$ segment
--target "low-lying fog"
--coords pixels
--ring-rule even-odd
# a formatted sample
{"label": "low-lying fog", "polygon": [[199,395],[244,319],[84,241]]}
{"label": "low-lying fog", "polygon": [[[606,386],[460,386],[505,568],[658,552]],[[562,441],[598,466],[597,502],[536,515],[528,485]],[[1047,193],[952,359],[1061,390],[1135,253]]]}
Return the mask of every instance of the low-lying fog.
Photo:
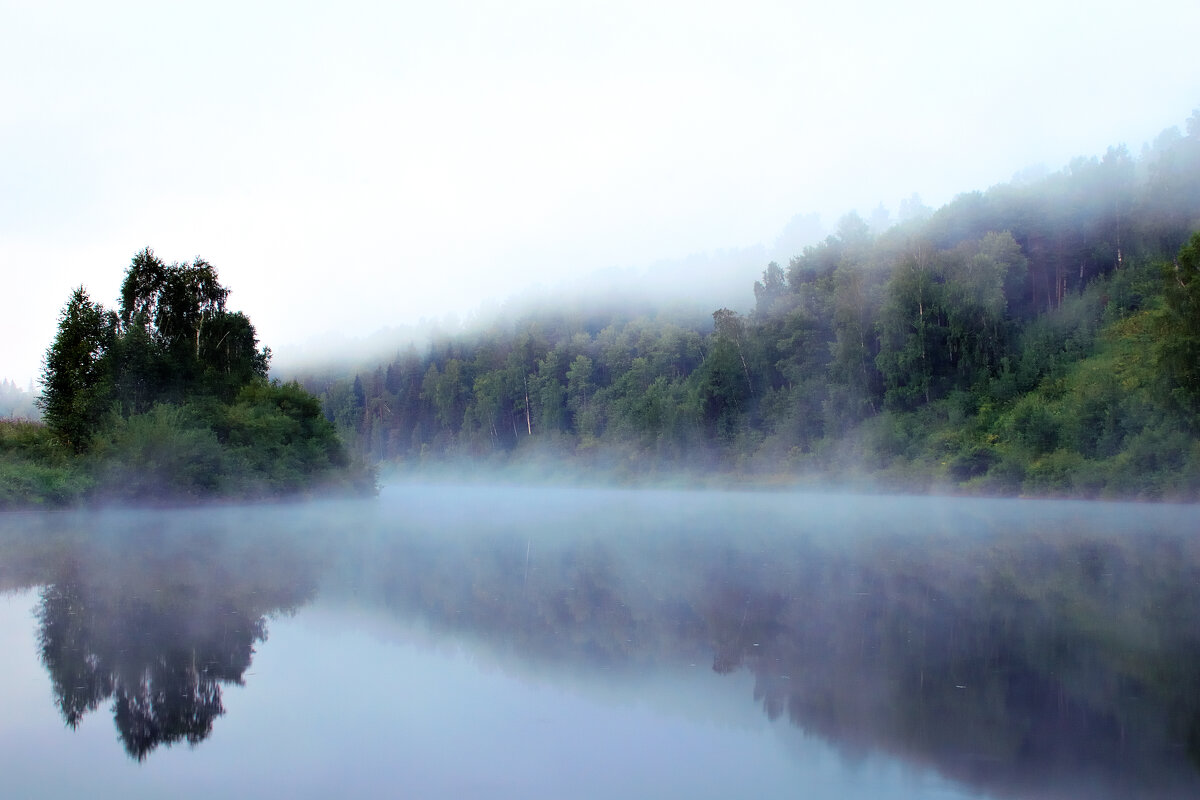
{"label": "low-lying fog", "polygon": [[77,760],[124,797],[174,784],[240,792],[278,784],[314,796],[338,786],[377,795],[400,779],[419,794],[548,796],[574,787],[581,796],[727,796],[749,786],[762,797],[808,786],[822,796],[1177,797],[1200,789],[1200,687],[1193,670],[1200,605],[1200,546],[1194,538],[1194,508],[1181,506],[807,494],[400,484],[386,486],[378,499],[179,510],[4,515],[0,529],[0,635],[15,658],[0,673],[8,713],[1,749],[6,782],[57,797],[71,790],[69,774],[42,766]]}

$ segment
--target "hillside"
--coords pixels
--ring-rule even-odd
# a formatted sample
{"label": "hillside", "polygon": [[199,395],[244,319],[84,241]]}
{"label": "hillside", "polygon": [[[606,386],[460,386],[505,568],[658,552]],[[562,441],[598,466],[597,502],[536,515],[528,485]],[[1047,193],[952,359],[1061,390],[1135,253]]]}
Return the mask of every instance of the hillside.
{"label": "hillside", "polygon": [[1135,156],[1122,145],[1036,180],[1020,180],[965,194],[936,211],[879,232],[851,213],[827,239],[781,264],[768,263],[754,289],[756,307],[748,315],[717,308],[705,324],[655,313],[629,314],[606,308],[543,308],[472,333],[446,337],[354,375],[308,375],[301,383],[322,398],[326,415],[365,457],[383,465],[424,471],[467,466],[561,474],[566,467],[622,481],[687,480],[714,483],[852,482],[912,491],[1194,499],[1200,491],[1200,368],[1200,237],[1200,110],[1187,121],[1186,134],[1170,128]]}

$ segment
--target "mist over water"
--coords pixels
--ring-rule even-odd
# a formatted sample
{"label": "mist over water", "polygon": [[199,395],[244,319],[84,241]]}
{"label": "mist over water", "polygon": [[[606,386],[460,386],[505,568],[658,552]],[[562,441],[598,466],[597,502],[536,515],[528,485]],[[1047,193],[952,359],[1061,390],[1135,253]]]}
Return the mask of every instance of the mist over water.
{"label": "mist over water", "polygon": [[0,634],[14,657],[0,672],[6,717],[2,770],[38,797],[72,792],[72,778],[45,765],[78,761],[113,797],[195,792],[386,795],[401,783],[420,796],[793,796],[801,788],[822,797],[1186,797],[1200,789],[1200,683],[1193,668],[1200,651],[1200,557],[1192,507],[840,495],[405,484],[385,487],[379,499],[182,510],[4,515],[0,524]]}

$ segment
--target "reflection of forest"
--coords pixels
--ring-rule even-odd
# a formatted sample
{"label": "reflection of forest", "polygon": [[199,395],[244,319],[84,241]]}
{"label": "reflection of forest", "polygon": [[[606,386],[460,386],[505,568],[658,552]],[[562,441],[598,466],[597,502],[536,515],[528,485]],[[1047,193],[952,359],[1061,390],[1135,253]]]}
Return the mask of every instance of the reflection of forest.
{"label": "reflection of forest", "polygon": [[458,513],[437,495],[426,507],[382,504],[359,516],[353,506],[135,516],[98,535],[85,527],[8,539],[0,563],[0,587],[41,585],[40,649],[68,724],[110,700],[125,747],[139,759],[161,743],[202,740],[222,712],[221,685],[241,681],[270,614],[300,606],[320,588],[343,601],[373,605],[520,662],[577,672],[668,671],[701,661],[720,674],[748,671],[765,714],[820,736],[852,755],[886,751],[993,794],[1048,797],[1127,797],[1200,796],[1200,542],[1191,535],[1189,512],[1140,508],[1118,520],[1111,508],[1034,505],[1038,522],[1027,522],[1028,506],[968,502],[969,513],[897,511],[884,502],[871,514],[799,513],[784,501],[724,499],[687,514],[677,505],[637,508],[615,519],[606,495],[577,510],[575,495],[550,508],[524,500],[488,515]]}
{"label": "reflection of forest", "polygon": [[928,766],[969,785],[1004,795],[1077,796],[1082,783],[1098,787],[1092,796],[1173,796],[1200,790],[1200,543],[1169,531],[1116,534],[1050,525],[1038,531],[1014,529],[1001,536],[957,535],[955,531],[817,531],[810,535],[658,531],[552,538],[509,531],[413,537],[371,556],[381,598],[397,612],[469,634],[495,650],[572,667],[669,667],[706,657],[719,674],[746,669],[755,676],[755,698],[771,718],[784,718],[854,754],[882,750]]}
{"label": "reflection of forest", "polygon": [[184,741],[194,745],[210,735],[215,719],[224,713],[221,684],[240,684],[258,643],[267,639],[266,615],[293,609],[308,599],[315,585],[312,567],[280,550],[277,540],[233,547],[225,534],[212,530],[189,531],[184,535],[159,529],[146,519],[126,530],[108,530],[95,535],[67,533],[43,539],[38,612],[40,657],[50,676],[56,702],[67,724],[74,729],[85,715],[109,700],[121,742],[131,757],[141,760],[157,747]]}
{"label": "reflection of forest", "polygon": [[877,747],[932,765],[957,780],[1024,795],[1034,787],[1068,787],[1095,781],[1116,796],[1142,796],[1154,786],[1173,796],[1178,781],[1199,789],[1200,675],[1195,669],[1200,643],[1193,630],[1200,610],[1196,552],[1184,560],[1180,540],[1147,538],[1135,543],[1056,534],[915,551],[901,542],[880,542],[875,549],[819,559],[796,557],[795,573],[786,581],[772,568],[746,569],[739,574],[753,622],[735,630],[728,619],[711,616],[713,637],[727,664],[741,663],[756,676],[755,694],[770,716],[785,714],[794,723],[857,751]]}

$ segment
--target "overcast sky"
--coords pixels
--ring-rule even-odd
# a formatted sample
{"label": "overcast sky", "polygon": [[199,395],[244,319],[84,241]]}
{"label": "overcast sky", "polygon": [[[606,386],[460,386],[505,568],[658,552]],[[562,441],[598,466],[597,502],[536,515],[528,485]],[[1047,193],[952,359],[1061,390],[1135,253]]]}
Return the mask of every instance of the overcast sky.
{"label": "overcast sky", "polygon": [[[867,215],[881,201],[893,211],[914,191],[935,208],[962,191],[986,188],[1035,163],[1057,170],[1075,155],[1100,155],[1109,144],[1141,145],[1200,106],[1200,73],[1194,53],[1200,6],[1193,0],[1128,3],[1017,0],[1003,4],[916,2],[577,2],[226,3],[0,2],[0,375],[24,384],[36,376],[61,308],[75,285],[112,307],[129,258],[147,244],[168,262],[206,257],[232,291],[229,306],[248,313],[263,340],[285,359],[322,336],[361,337],[385,327],[471,312],[530,286],[554,286],[603,268],[641,269],[662,260],[759,245],[769,248],[795,214],[818,212],[828,229],[850,208]],[[750,304],[753,270],[731,305]]]}

